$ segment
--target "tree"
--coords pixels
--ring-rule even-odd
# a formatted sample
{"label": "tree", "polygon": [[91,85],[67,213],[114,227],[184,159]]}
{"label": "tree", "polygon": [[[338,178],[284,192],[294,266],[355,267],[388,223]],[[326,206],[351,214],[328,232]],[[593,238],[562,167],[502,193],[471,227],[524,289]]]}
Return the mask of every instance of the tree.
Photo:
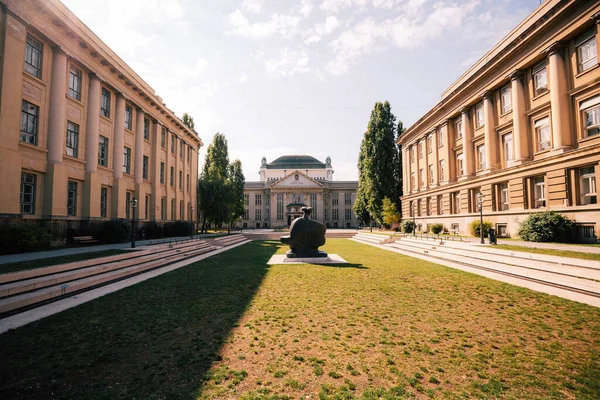
{"label": "tree", "polygon": [[244,198],[244,186],[245,178],[243,174],[241,161],[238,158],[229,165],[229,173],[228,182],[230,197],[228,204],[229,208],[229,226],[244,214],[245,209]]}
{"label": "tree", "polygon": [[384,103],[376,102],[368,124],[368,128],[364,135],[361,145],[358,164],[359,173],[357,197],[354,208],[357,214],[366,212],[381,224],[384,224],[382,211],[383,199],[387,196],[398,208],[400,205],[401,181],[398,181],[399,157],[395,134],[396,132],[395,117],[392,113],[390,105],[388,101]]}
{"label": "tree", "polygon": [[402,146],[398,142],[401,136],[406,129],[403,125],[403,121],[399,121],[397,127],[397,135],[396,139],[398,155],[398,162],[396,166],[396,170],[394,176],[397,183],[397,191],[395,194],[397,198],[396,202],[400,216],[402,217],[402,209],[401,198],[403,195],[403,157]]}
{"label": "tree", "polygon": [[394,224],[400,222],[400,215],[396,207],[396,204],[392,202],[389,198],[385,197],[382,202],[382,214],[383,224],[388,228]]}
{"label": "tree", "polygon": [[186,112],[183,114],[182,121],[188,128],[189,128],[193,130],[195,126],[193,118]]}

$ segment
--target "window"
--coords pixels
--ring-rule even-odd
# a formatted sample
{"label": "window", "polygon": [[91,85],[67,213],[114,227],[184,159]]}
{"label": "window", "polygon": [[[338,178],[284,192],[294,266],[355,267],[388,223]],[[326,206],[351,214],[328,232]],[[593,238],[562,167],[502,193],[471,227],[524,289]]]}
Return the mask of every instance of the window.
{"label": "window", "polygon": [[333,209],[332,212],[332,219],[334,220],[338,220],[339,218],[339,210],[337,209]]}
{"label": "window", "polygon": [[[429,197],[425,199],[425,201],[426,215],[429,216],[431,215],[431,198]],[[427,229],[428,232],[431,230]]]}
{"label": "window", "polygon": [[337,194],[335,194],[334,196],[333,194],[332,201],[332,206],[338,206],[338,199],[339,201]]}
{"label": "window", "polygon": [[77,100],[81,100],[81,81],[82,79],[80,70],[72,66],[70,67],[69,84],[69,90],[68,92],[69,96]]}
{"label": "window", "polygon": [[581,103],[580,108],[583,112],[584,128],[584,137],[588,137],[600,134],[600,95],[592,98]]}
{"label": "window", "polygon": [[504,211],[509,210],[509,200],[508,183],[501,183],[497,185],[497,189],[499,197],[499,207],[498,207],[500,211]]}
{"label": "window", "polygon": [[513,160],[514,160],[513,141],[513,135],[511,132],[510,134],[506,134],[502,136],[503,155],[504,157],[505,166],[510,166]]}
{"label": "window", "polygon": [[173,187],[174,187],[174,173],[175,171],[173,166],[171,166],[170,169],[170,186]]}
{"label": "window", "polygon": [[451,194],[452,200],[453,213],[456,214],[460,214],[461,212],[461,207],[460,192],[455,192]]}
{"label": "window", "polygon": [[460,177],[464,175],[464,158],[462,153],[460,154],[458,154],[456,158],[457,164],[456,163],[457,169],[456,168],[457,177]]}
{"label": "window", "polygon": [[21,214],[27,215],[31,215],[35,214],[35,203],[36,181],[36,175],[22,172],[21,175],[20,198],[20,210]]}
{"label": "window", "polygon": [[421,168],[419,170],[419,186],[423,186],[427,183],[426,182],[424,174],[424,170],[425,169]]}
{"label": "window", "polygon": [[476,127],[479,128],[483,126],[484,124],[484,120],[483,103],[478,103],[476,106],[475,110],[476,118]]}
{"label": "window", "polygon": [[415,161],[415,151],[414,146],[411,146],[410,151],[410,161],[413,162]]}
{"label": "window", "polygon": [[150,121],[148,118],[144,118],[144,139],[146,140],[150,140],[150,136],[149,132],[150,126]]}
{"label": "window", "polygon": [[143,179],[148,180],[148,175],[149,177],[148,171],[149,161],[149,157],[145,155],[143,157],[143,164],[142,175]]}
{"label": "window", "polygon": [[456,139],[458,139],[462,138],[463,134],[463,131],[462,120],[460,117],[456,119],[455,124]]}
{"label": "window", "polygon": [[283,203],[283,198],[284,194],[282,193],[277,193],[277,220],[283,220],[283,212],[284,208]]}
{"label": "window", "polygon": [[101,166],[107,167],[108,165],[108,138],[105,137],[101,135],[99,137],[98,158],[98,164]]}
{"label": "window", "polygon": [[129,130],[132,130],[132,109],[130,105],[126,105],[125,108],[125,128]]}
{"label": "window", "polygon": [[547,75],[546,62],[544,61],[534,67],[532,71],[534,90],[534,95],[536,96],[541,94],[547,91],[548,89]]}
{"label": "window", "polygon": [[41,78],[42,58],[42,52],[43,48],[42,43],[28,35],[27,34],[26,42],[25,61],[24,68],[26,72],[38,78]]}
{"label": "window", "polygon": [[38,125],[39,111],[39,107],[28,102],[23,99],[22,104],[21,118],[20,131],[21,141],[24,142],[36,145],[37,143]]}
{"label": "window", "polygon": [[431,153],[433,149],[432,140],[432,135],[428,135],[427,138],[427,152],[430,153]]}
{"label": "window", "polygon": [[187,161],[189,164],[191,160],[192,148],[190,145],[187,149],[188,150],[187,153]]}
{"label": "window", "polygon": [[345,209],[345,212],[344,219],[348,221],[352,219],[351,213],[351,209]]}
{"label": "window", "polygon": [[310,193],[310,205],[313,209],[311,216],[311,219],[315,220],[318,218],[317,213],[317,194],[315,193]]}
{"label": "window", "polygon": [[183,188],[183,174],[181,170],[180,170],[178,175],[179,189],[182,190]]}
{"label": "window", "polygon": [[149,195],[145,195],[145,214],[144,219],[146,219],[147,220],[149,215],[150,197]]}
{"label": "window", "polygon": [[444,160],[440,160],[439,163],[439,171],[438,169],[439,175],[439,179],[440,181],[444,181],[445,180],[444,169],[445,169]]}
{"label": "window", "polygon": [[130,219],[131,217],[131,213],[130,215],[132,203],[131,202],[131,192],[127,191],[126,193],[125,202],[126,206],[125,215],[126,219]]}
{"label": "window", "polygon": [[255,206],[261,206],[262,204],[262,195],[260,194],[255,194]]}
{"label": "window", "polygon": [[345,193],[344,195],[345,205],[351,205],[351,194],[349,193]]}
{"label": "window", "polygon": [[429,182],[430,184],[434,184],[434,177],[433,164],[430,164],[428,167],[429,178]]}
{"label": "window", "polygon": [[76,124],[69,121],[67,121],[66,144],[66,154],[72,157],[78,157],[78,139],[79,125]]}
{"label": "window", "polygon": [[171,220],[176,220],[176,210],[175,199],[171,199]]}
{"label": "window", "polygon": [[166,144],[166,129],[163,127],[162,126],[161,133],[161,148],[165,148]]}
{"label": "window", "polygon": [[258,208],[260,209],[255,209],[255,220],[258,220],[262,219],[262,209]]}
{"label": "window", "polygon": [[577,55],[578,63],[578,72],[582,72],[596,65],[597,65],[597,55],[596,42],[594,32],[594,30],[591,30],[576,40]]}
{"label": "window", "polygon": [[422,158],[423,156],[423,140],[421,140],[420,142],[419,140],[418,146],[419,158]]}
{"label": "window", "polygon": [[580,168],[579,171],[579,181],[580,197],[580,201],[582,205],[593,204],[597,204],[596,184],[595,169],[593,165],[588,167]]}
{"label": "window", "polygon": [[444,144],[443,138],[443,134],[441,130],[438,130],[438,147],[442,147]]}
{"label": "window", "polygon": [[180,219],[183,220],[184,218],[184,201],[180,201]]}
{"label": "window", "polygon": [[444,213],[443,201],[443,197],[442,195],[438,195],[437,198],[437,207],[438,215],[443,215]]}
{"label": "window", "polygon": [[500,92],[501,96],[501,106],[502,114],[509,113],[512,109],[511,89],[510,85],[507,85],[502,88]]}
{"label": "window", "polygon": [[107,201],[108,191],[106,187],[101,187],[100,198],[100,215],[103,219],[107,217]]}
{"label": "window", "polygon": [[478,147],[477,145],[478,163],[478,170],[482,170],[486,168],[486,162],[485,145],[479,145]]}
{"label": "window", "polygon": [[545,180],[544,176],[541,176],[533,178],[534,205],[534,208],[540,208],[546,206],[545,191]]}
{"label": "window", "polygon": [[182,159],[183,161],[184,156],[183,152],[185,144],[183,140],[181,141],[180,142],[180,149],[179,153],[180,159]]}
{"label": "window", "polygon": [[244,205],[247,206],[249,205],[249,194],[244,194]]}
{"label": "window", "polygon": [[191,182],[190,180],[190,176],[188,173],[186,176],[186,191],[189,192],[190,190],[190,186]]}
{"label": "window", "polygon": [[417,185],[416,184],[416,176],[415,172],[412,172],[411,175],[411,189],[415,189]]}
{"label": "window", "polygon": [[76,208],[77,200],[77,183],[72,181],[68,181],[67,194],[67,215],[70,216],[75,216],[77,212]]}
{"label": "window", "polygon": [[166,163],[162,162],[160,164],[160,183],[163,184],[165,183],[165,164]]}
{"label": "window", "polygon": [[161,197],[161,218],[162,220],[166,220],[167,211],[166,210],[166,197]]}
{"label": "window", "polygon": [[101,95],[101,115],[106,116],[104,117],[110,118],[110,110],[111,92],[104,88],[102,88]]}
{"label": "window", "polygon": [[131,167],[131,149],[127,147],[125,147],[124,150],[124,162],[123,166],[124,168],[124,173],[129,174],[130,174],[131,170],[130,165]]}
{"label": "window", "polygon": [[175,154],[176,138],[175,134],[174,136],[173,134],[171,137],[171,153],[174,154]]}
{"label": "window", "polygon": [[547,117],[539,120],[535,121],[534,125],[536,134],[537,146],[537,152],[542,151],[550,148],[551,146],[550,135],[549,118]]}

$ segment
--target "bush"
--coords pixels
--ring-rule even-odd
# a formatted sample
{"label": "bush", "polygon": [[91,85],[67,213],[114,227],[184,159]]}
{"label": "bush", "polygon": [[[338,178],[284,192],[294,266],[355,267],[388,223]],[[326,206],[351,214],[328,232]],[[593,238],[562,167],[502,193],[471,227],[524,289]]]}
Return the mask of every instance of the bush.
{"label": "bush", "polygon": [[169,222],[164,224],[164,236],[167,237],[185,236],[189,236],[191,231],[191,226],[189,221],[180,220],[178,221]]}
{"label": "bush", "polygon": [[[476,237],[480,237],[480,220],[478,219],[473,221],[469,224],[469,230],[472,236]],[[487,236],[489,231],[492,227],[492,223],[488,221],[483,221],[483,234],[485,238]]]}
{"label": "bush", "polygon": [[406,233],[411,233],[414,231],[415,227],[415,223],[411,220],[405,220],[402,225],[403,232]]}
{"label": "bush", "polygon": [[433,234],[439,234],[443,231],[444,227],[442,223],[435,223],[431,225],[430,229]]}
{"label": "bush", "polygon": [[164,237],[164,229],[163,225],[158,223],[154,221],[149,221],[151,222],[146,222],[142,228],[145,232],[145,238],[148,239],[159,239]]}
{"label": "bush", "polygon": [[571,242],[573,235],[573,222],[560,213],[553,211],[546,211],[532,214],[521,224],[519,229],[518,234],[522,240],[537,242]]}
{"label": "bush", "polygon": [[46,228],[38,226],[33,222],[15,219],[13,220],[2,220],[0,223],[0,254],[11,254],[23,252],[36,251],[48,249],[51,247],[52,237],[50,233]]}
{"label": "bush", "polygon": [[94,239],[101,241],[103,243],[120,243],[125,242],[131,239],[131,221],[122,219],[118,220],[111,220],[96,222],[90,224],[89,230]]}

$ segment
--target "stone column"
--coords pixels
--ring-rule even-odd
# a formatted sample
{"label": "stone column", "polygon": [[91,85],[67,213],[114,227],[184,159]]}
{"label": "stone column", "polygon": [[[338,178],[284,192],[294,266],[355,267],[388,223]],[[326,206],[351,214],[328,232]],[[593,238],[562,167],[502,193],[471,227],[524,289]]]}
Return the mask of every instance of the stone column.
{"label": "stone column", "polygon": [[495,129],[496,127],[493,103],[493,91],[487,91],[483,96],[484,126],[485,155],[486,161],[485,171],[489,172],[495,170],[497,166],[497,137]]}
{"label": "stone column", "polygon": [[549,57],[549,83],[551,103],[551,113],[553,144],[553,149],[558,150],[564,150],[572,147],[572,139],[570,129],[570,100],[568,92],[567,77],[564,56],[564,48],[558,43],[556,43],[547,50]]}
{"label": "stone column", "polygon": [[445,160],[445,166],[446,170],[444,174],[446,178],[446,182],[452,181],[456,179],[455,168],[455,164],[456,162],[450,141],[450,136],[448,130],[448,122],[446,119],[438,128],[441,133],[443,140],[443,153]]}
{"label": "stone column", "polygon": [[515,71],[510,75],[511,83],[512,119],[513,117],[513,141],[515,153],[515,163],[521,163],[524,161],[529,160],[531,156],[530,151],[528,129],[528,118],[526,113],[525,98],[525,89],[523,79],[523,73],[520,71]]}
{"label": "stone column", "polygon": [[438,155],[437,136],[437,130],[435,130],[430,134],[432,137],[432,151],[430,159],[429,157],[429,162],[433,167],[433,184],[430,185],[431,188],[438,186],[440,182],[439,181],[438,167],[439,165],[438,159],[439,159]]}
{"label": "stone column", "polygon": [[99,133],[99,117],[100,107],[101,85],[100,78],[94,73],[89,73],[88,97],[88,101],[86,121],[86,145],[85,149],[86,165],[85,183],[84,184],[83,213],[83,218],[95,218],[100,217],[100,195],[101,183],[97,173],[98,157]]}
{"label": "stone column", "polygon": [[139,106],[136,110],[135,142],[135,147],[133,150],[134,164],[133,162],[134,171],[135,197],[138,201],[138,216],[140,220],[145,218],[144,210],[145,212],[145,193],[142,186],[143,178],[142,174],[143,170],[144,141],[143,137],[144,133],[144,110]]}
{"label": "stone column", "polygon": [[150,136],[152,143],[152,151],[150,161],[150,174],[152,191],[150,199],[150,211],[149,220],[155,221],[160,219],[160,208],[161,192],[162,192],[160,184],[160,165],[161,161],[160,154],[160,135],[161,127],[156,120],[151,119],[150,132]]}
{"label": "stone column", "polygon": [[415,174],[416,178],[416,186],[415,191],[417,192],[421,190],[422,183],[420,177],[420,169],[422,165],[423,164],[419,161],[420,159],[420,151],[419,153],[421,139],[420,141],[420,139],[415,142],[414,147],[415,145],[415,164],[416,170]]}
{"label": "stone column", "polygon": [[67,87],[67,56],[60,47],[53,47],[52,69],[50,89],[48,132],[48,163],[46,175],[44,181],[44,193],[43,214],[49,217],[58,215],[67,216],[67,185],[68,177],[67,170],[63,163],[63,154],[65,146],[66,114],[66,95],[65,91]]}
{"label": "stone column", "polygon": [[407,171],[405,176],[407,176],[407,183],[405,186],[407,190],[404,192],[407,194],[411,193],[413,191],[411,179],[412,171],[411,172],[412,166],[411,160],[410,158],[411,148],[412,147],[408,146],[406,152],[406,168],[403,170]]}
{"label": "stone column", "polygon": [[125,201],[126,186],[123,180],[124,148],[125,107],[125,97],[120,93],[116,93],[116,103],[114,121],[113,148],[113,187],[111,199],[111,218],[124,218],[126,214],[125,209],[126,206]]}
{"label": "stone column", "polygon": [[463,146],[463,156],[465,178],[473,177],[475,173],[474,164],[474,150],[472,141],[473,137],[473,127],[472,122],[470,117],[471,113],[471,107],[465,107],[461,109],[461,116],[463,131],[463,136],[462,140]]}
{"label": "stone column", "polygon": [[429,188],[429,179],[430,181],[429,172],[429,163],[428,142],[428,138],[429,134],[426,134],[422,141],[423,151],[423,160],[424,164],[423,168],[424,172],[424,178],[425,182],[423,182],[423,186],[427,189]]}

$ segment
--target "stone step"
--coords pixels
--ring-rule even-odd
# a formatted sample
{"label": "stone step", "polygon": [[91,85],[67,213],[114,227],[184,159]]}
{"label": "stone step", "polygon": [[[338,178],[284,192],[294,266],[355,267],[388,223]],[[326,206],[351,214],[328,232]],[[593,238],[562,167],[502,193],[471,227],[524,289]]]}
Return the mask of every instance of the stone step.
{"label": "stone step", "polygon": [[393,243],[395,240],[389,235],[373,234],[363,233],[359,233],[352,237],[356,239],[367,242],[379,244],[389,243]]}
{"label": "stone step", "polygon": [[173,252],[173,253],[155,260],[136,265],[86,277],[65,283],[51,286],[25,293],[0,299],[0,315],[9,312],[55,298],[128,277],[143,272],[206,253],[216,249],[210,246],[186,252]]}

